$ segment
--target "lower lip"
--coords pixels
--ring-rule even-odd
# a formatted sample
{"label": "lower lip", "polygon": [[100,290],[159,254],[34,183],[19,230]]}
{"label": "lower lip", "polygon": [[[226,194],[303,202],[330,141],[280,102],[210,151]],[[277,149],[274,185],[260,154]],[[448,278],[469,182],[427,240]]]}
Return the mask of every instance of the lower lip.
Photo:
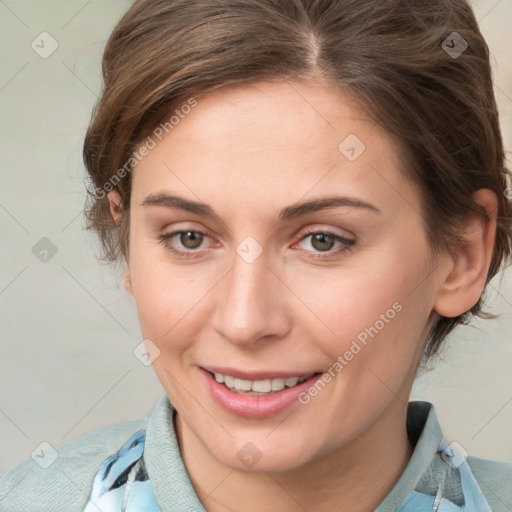
{"label": "lower lip", "polygon": [[247,395],[241,394],[231,391],[223,384],[219,383],[211,373],[201,368],[201,372],[204,376],[207,387],[213,399],[218,404],[228,412],[236,416],[254,419],[268,418],[279,414],[298,402],[299,395],[307,390],[317,380],[321,378],[321,374],[316,374],[311,377],[302,383],[291,388],[286,388],[268,395]]}

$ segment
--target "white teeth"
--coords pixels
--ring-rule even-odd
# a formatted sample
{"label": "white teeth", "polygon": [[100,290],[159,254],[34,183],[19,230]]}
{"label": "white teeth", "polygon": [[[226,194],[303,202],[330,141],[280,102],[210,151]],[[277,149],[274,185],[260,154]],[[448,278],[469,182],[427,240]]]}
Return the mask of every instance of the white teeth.
{"label": "white teeth", "polygon": [[267,393],[271,391],[272,389],[272,384],[271,386],[272,381],[269,379],[265,379],[267,380],[253,381],[252,384],[252,391],[259,392]]}
{"label": "white teeth", "polygon": [[299,379],[298,377],[294,377],[290,378],[287,378],[285,381],[285,385],[288,387],[292,387],[296,385],[298,383]]}
{"label": "white teeth", "polygon": [[272,391],[279,391],[285,388],[285,379],[277,378],[276,379],[272,379]]}
{"label": "white teeth", "polygon": [[238,390],[247,391],[251,391],[252,384],[251,381],[236,378],[234,383],[234,387]]}
{"label": "white teeth", "polygon": [[253,381],[242,379],[232,377],[232,376],[215,373],[214,375],[217,382],[225,384],[230,390],[244,394],[267,394],[276,391],[282,390],[286,387],[290,388],[305,381],[310,376],[300,377],[293,377],[285,379],[281,378],[268,379]]}

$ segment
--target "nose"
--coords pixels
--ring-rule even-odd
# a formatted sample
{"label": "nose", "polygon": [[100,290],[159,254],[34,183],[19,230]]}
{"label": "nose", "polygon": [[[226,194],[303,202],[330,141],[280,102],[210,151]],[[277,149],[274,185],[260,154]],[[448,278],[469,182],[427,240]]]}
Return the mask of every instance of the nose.
{"label": "nose", "polygon": [[270,267],[268,259],[264,252],[252,262],[248,262],[237,254],[234,255],[232,268],[219,284],[218,299],[212,322],[214,329],[224,338],[231,343],[242,346],[252,346],[261,344],[265,341],[269,342],[285,336],[291,327],[290,309],[285,306],[290,299],[286,294],[290,294],[277,272]]}

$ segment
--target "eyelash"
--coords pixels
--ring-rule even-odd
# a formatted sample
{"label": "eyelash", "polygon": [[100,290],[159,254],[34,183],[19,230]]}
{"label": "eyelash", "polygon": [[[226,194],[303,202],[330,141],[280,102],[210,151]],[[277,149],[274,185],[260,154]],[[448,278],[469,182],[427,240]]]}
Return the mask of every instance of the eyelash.
{"label": "eyelash", "polygon": [[169,240],[175,236],[184,233],[190,232],[204,236],[208,236],[207,234],[201,231],[197,230],[180,230],[167,234],[163,234],[159,236],[161,242],[165,247],[178,256],[188,258],[195,258],[199,257],[203,255],[201,250],[195,250],[182,251],[176,248],[169,244]]}
{"label": "eyelash", "polygon": [[[341,254],[347,251],[351,251],[352,247],[355,243],[355,239],[350,239],[333,233],[328,231],[316,230],[312,230],[302,234],[297,243],[301,242],[311,235],[321,234],[333,237],[334,241],[343,244],[336,250],[327,251],[323,252],[319,251],[315,253],[311,253],[311,251],[304,251],[308,253],[307,257],[313,259],[327,259]],[[182,251],[169,244],[169,240],[180,234],[190,232],[207,237],[209,236],[207,234],[199,230],[181,230],[166,234],[159,235],[160,242],[170,251],[180,257],[189,258],[195,258],[203,256],[203,251],[199,250],[194,250]]]}
{"label": "eyelash", "polygon": [[352,247],[355,243],[355,239],[347,238],[328,231],[318,230],[310,230],[303,234],[300,238],[298,242],[301,242],[308,237],[312,235],[321,234],[329,236],[333,238],[335,242],[341,243],[341,246],[337,249],[323,252],[319,251],[311,253],[310,251],[305,251],[308,253],[307,257],[313,259],[326,259],[331,258],[346,252],[352,250]]}

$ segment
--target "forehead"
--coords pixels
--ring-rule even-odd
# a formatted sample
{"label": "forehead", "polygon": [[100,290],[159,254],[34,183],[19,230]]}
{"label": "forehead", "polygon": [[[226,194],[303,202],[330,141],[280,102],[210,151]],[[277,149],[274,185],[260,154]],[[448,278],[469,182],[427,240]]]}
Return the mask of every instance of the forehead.
{"label": "forehead", "polygon": [[156,190],[168,188],[196,196],[213,195],[228,202],[244,196],[246,204],[274,204],[282,199],[292,203],[306,194],[333,192],[352,194],[364,192],[367,199],[385,196],[391,200],[398,194],[410,195],[415,193],[400,171],[399,151],[395,140],[370,118],[363,114],[351,96],[317,83],[280,82],[276,83],[261,82],[245,86],[230,87],[195,98],[198,103],[163,137],[133,170],[133,195],[139,200]]}

